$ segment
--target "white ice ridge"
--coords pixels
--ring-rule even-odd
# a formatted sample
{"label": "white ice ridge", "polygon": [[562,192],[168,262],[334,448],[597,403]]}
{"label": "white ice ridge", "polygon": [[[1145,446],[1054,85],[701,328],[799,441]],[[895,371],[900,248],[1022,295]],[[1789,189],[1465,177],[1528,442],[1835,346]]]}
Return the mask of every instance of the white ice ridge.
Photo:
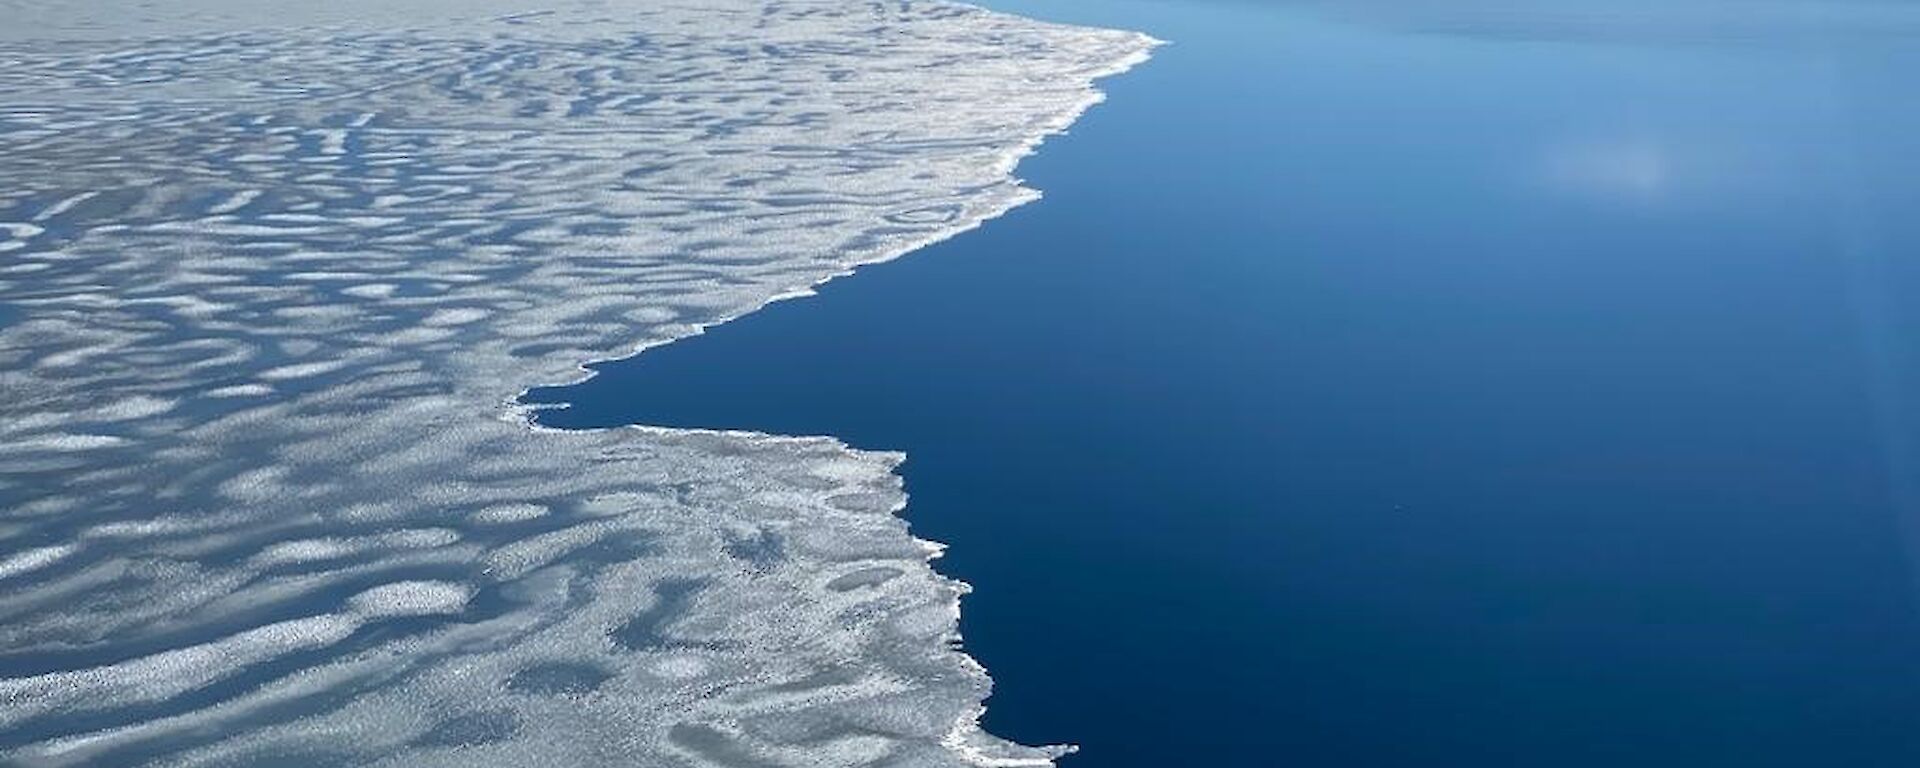
{"label": "white ice ridge", "polygon": [[1092,81],[1141,61],[1154,41],[1131,33],[1051,25],[941,2],[561,0],[535,8],[520,0],[164,0],[139,5],[81,0],[0,0],[0,434],[0,765],[910,766],[1047,764],[1054,753],[995,740],[974,726],[990,682],[954,645],[960,586],[929,568],[932,546],[908,534],[897,454],[855,451],[833,440],[634,428],[573,433],[531,428],[508,404],[525,388],[579,379],[582,364],[666,342],[978,224],[1035,196],[1010,176],[1015,160],[1097,100]]}

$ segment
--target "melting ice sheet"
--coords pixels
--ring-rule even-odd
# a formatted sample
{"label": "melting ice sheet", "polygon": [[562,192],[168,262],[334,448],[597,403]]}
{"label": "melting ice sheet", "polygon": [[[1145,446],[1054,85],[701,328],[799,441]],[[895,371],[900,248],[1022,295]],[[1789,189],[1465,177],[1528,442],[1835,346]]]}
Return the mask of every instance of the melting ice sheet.
{"label": "melting ice sheet", "polygon": [[928,568],[932,547],[907,534],[896,454],[853,451],[832,440],[648,430],[536,431],[507,405],[523,388],[578,379],[581,363],[659,344],[974,225],[1032,197],[1009,176],[1015,158],[1097,99],[1090,81],[1140,60],[1152,42],[1135,34],[1054,26],[943,3],[605,1],[537,8],[468,3],[257,3],[198,0],[144,5],[0,1],[0,307],[0,762],[23,765],[921,765],[1045,763],[1051,752],[1001,743],[972,727],[989,680],[952,646],[960,587]]}

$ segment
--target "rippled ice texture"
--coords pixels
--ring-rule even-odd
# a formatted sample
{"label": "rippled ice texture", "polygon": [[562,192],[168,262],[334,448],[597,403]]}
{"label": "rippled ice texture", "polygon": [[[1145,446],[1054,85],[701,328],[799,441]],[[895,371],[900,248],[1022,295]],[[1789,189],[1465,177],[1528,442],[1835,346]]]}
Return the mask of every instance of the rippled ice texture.
{"label": "rippled ice texture", "polygon": [[1151,41],[1133,34],[1052,26],[954,5],[706,0],[685,6],[620,0],[528,10],[488,1],[441,4],[182,2],[152,4],[0,2],[0,345],[0,762],[24,765],[920,765],[1044,763],[1052,752],[1002,743],[972,729],[988,679],[952,646],[961,587],[927,567],[933,547],[907,534],[895,454],[854,451],[832,440],[634,429],[594,432],[535,431],[508,404],[524,388],[579,378],[581,363],[682,337],[838,274],[957,232],[1033,197],[1009,176],[1014,158],[1095,100],[1090,80],[1138,61]]}

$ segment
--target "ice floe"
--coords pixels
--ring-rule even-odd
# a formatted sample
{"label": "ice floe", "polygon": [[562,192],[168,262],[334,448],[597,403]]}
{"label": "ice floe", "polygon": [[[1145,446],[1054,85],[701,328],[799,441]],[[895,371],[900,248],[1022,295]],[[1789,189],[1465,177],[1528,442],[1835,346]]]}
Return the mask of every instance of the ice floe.
{"label": "ice floe", "polygon": [[1091,81],[1140,61],[1153,42],[1136,34],[1049,25],[954,4],[760,0],[551,2],[166,0],[135,6],[62,0],[0,0],[0,356],[0,759],[8,765],[1037,765],[1057,753],[993,739],[974,727],[989,680],[953,643],[961,586],[930,569],[936,549],[907,533],[897,454],[852,450],[831,439],[637,428],[587,432],[534,429],[510,403],[526,388],[579,379],[583,362],[635,353],[969,228],[1035,196],[1009,175],[1015,159],[1098,100]]}

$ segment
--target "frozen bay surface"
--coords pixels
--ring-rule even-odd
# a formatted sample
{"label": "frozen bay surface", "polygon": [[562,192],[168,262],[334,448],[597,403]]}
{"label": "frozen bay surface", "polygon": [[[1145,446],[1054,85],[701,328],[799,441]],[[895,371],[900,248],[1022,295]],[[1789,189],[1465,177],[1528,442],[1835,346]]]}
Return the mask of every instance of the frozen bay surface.
{"label": "frozen bay surface", "polygon": [[509,405],[524,388],[578,379],[581,364],[669,341],[977,224],[1034,197],[1010,175],[1016,158],[1098,99],[1091,82],[1139,61],[1153,43],[1133,33],[1055,26],[945,3],[759,2],[456,2],[296,4],[181,0],[124,8],[98,2],[0,2],[0,342],[0,763],[24,765],[1044,765],[1054,751],[1008,745],[973,728],[989,680],[954,645],[959,586],[928,567],[936,548],[907,533],[896,454],[855,451],[833,440],[637,429],[536,431]]}

